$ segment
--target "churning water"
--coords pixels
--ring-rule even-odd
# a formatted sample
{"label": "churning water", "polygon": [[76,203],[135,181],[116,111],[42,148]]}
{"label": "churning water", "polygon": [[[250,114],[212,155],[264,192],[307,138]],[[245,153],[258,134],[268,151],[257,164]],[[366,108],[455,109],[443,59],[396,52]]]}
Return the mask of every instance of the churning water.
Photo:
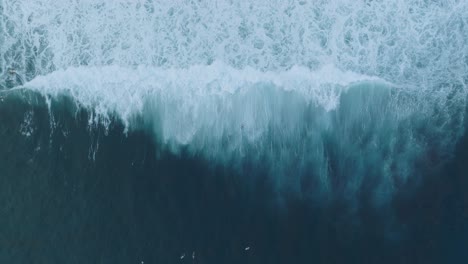
{"label": "churning water", "polygon": [[0,261],[7,263],[374,263],[459,263],[468,258],[463,246],[468,242],[468,181],[466,127],[468,80],[468,2],[461,0],[432,1],[414,0],[380,1],[375,0],[295,1],[114,0],[0,0]]}

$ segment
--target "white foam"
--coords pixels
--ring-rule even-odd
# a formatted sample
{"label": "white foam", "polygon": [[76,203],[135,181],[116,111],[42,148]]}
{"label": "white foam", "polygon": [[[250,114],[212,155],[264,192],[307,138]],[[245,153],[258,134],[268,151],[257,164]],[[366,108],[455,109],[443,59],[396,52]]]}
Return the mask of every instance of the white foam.
{"label": "white foam", "polygon": [[79,1],[29,0],[2,1],[0,30],[1,44],[0,66],[3,73],[9,66],[17,65],[18,72],[23,72],[29,80],[39,74],[47,74],[58,69],[66,69],[77,66],[92,66],[119,65],[125,67],[144,65],[151,67],[180,68],[209,64],[215,61],[222,61],[231,67],[240,69],[250,67],[263,71],[284,71],[296,65],[316,70],[330,64],[337,65],[341,69],[383,78],[393,83],[417,85],[422,88],[441,82],[467,79],[468,68],[466,43],[468,36],[467,24],[468,2],[459,0],[435,1],[410,0],[406,1],[357,1],[353,0],[311,1],[278,1],[184,0],[168,1],[146,0],[83,0]]}
{"label": "white foam", "polygon": [[[29,81],[25,87],[48,95],[48,102],[62,95],[71,96],[78,104],[91,110],[90,124],[109,124],[111,116],[118,116],[129,130],[143,127],[154,134],[167,146],[176,151],[182,146],[216,159],[241,158],[248,154],[250,158],[269,162],[272,170],[307,167],[306,173],[313,172],[326,187],[329,175],[351,175],[355,177],[349,184],[358,189],[361,176],[373,170],[386,181],[385,188],[392,186],[392,179],[410,177],[415,160],[431,153],[449,153],[463,130],[468,82],[467,24],[468,2],[459,0],[435,1],[357,1],[353,0],[311,1],[243,1],[219,0],[215,1],[99,0],[68,1],[38,0],[0,1],[0,68],[3,73],[11,65]],[[370,83],[377,97],[344,92],[349,86]],[[378,90],[388,91],[390,85],[393,94],[386,97],[378,94]],[[342,101],[348,102],[344,110],[340,109]],[[371,168],[374,163],[380,164],[379,169]],[[334,156],[327,151],[341,152]],[[56,123],[51,115],[51,125]]]}
{"label": "white foam", "polygon": [[[365,76],[349,72],[343,72],[332,66],[328,66],[314,72],[302,67],[294,67],[284,72],[261,72],[251,68],[238,70],[221,63],[215,63],[208,66],[195,66],[184,69],[165,69],[141,66],[134,68],[125,68],[117,66],[95,67],[80,67],[57,71],[45,76],[39,76],[24,85],[29,88],[51,96],[69,95],[83,106],[96,112],[96,122],[115,114],[128,126],[135,115],[142,115],[144,108],[150,104],[166,114],[166,118],[161,121],[165,130],[169,129],[168,134],[176,135],[177,141],[186,145],[195,133],[209,123],[218,123],[225,118],[221,113],[230,115],[243,112],[238,124],[253,134],[257,133],[256,129],[265,130],[266,127],[253,127],[262,124],[267,127],[270,120],[258,120],[262,118],[272,118],[267,116],[259,117],[254,105],[260,102],[251,102],[254,108],[243,111],[239,108],[245,107],[245,102],[235,102],[236,98],[250,95],[254,97],[257,91],[263,96],[267,97],[269,93],[290,92],[295,94],[305,101],[329,111],[337,107],[340,94],[344,88],[353,83],[365,81],[379,81],[378,78]],[[180,131],[176,133],[176,125]],[[254,101],[262,98],[253,98]]]}

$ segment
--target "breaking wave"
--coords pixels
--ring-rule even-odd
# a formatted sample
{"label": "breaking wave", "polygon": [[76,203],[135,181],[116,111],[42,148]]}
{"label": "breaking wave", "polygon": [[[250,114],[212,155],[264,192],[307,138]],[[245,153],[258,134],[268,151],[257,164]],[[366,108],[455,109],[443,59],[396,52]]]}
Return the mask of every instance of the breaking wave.
{"label": "breaking wave", "polygon": [[[240,169],[249,163],[265,168],[282,188],[304,191],[319,189],[325,192],[338,188],[346,193],[355,193],[367,178],[377,183],[376,193],[390,193],[411,178],[417,179],[423,163],[440,164],[449,158],[457,141],[464,132],[468,70],[466,15],[468,6],[464,1],[388,3],[381,1],[302,1],[250,3],[246,1],[176,1],[169,3],[149,0],[133,1],[2,1],[0,69],[3,75],[18,74],[27,82],[3,94],[23,89],[39,93],[51,108],[54,102],[65,100],[73,103],[72,109],[89,111],[88,124],[90,128],[101,126],[108,130],[113,122],[121,122],[126,134],[141,130],[149,135],[163,148],[175,154],[187,152],[218,164],[229,164]],[[28,123],[29,115],[22,131],[30,131]]]}

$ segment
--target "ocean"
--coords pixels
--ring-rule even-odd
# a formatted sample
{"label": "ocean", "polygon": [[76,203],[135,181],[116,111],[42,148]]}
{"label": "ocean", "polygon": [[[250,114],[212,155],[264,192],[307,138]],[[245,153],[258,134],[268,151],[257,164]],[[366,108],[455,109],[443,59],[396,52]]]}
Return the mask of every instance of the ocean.
{"label": "ocean", "polygon": [[460,0],[433,1],[411,0],[391,1],[309,0],[292,1],[116,0],[0,0],[0,263],[437,263],[466,263],[468,259],[468,136],[466,129],[468,78],[468,2]]}

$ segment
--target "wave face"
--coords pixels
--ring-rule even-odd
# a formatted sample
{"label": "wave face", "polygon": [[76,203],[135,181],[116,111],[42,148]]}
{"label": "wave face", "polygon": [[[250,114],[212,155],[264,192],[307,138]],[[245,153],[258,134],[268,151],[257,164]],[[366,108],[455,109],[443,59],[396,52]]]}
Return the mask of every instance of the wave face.
{"label": "wave face", "polygon": [[135,69],[116,67],[95,67],[73,68],[38,77],[26,84],[28,88],[53,98],[68,97],[79,107],[92,110],[89,122],[91,127],[101,124],[108,127],[116,116],[125,125],[125,132],[141,130],[153,135],[155,140],[175,154],[185,149],[194,155],[204,156],[210,162],[229,164],[240,169],[248,162],[266,168],[275,179],[278,188],[307,195],[332,192],[352,197],[359,190],[366,177],[376,182],[375,191],[379,199],[390,197],[395,188],[417,174],[421,163],[430,161],[435,166],[447,160],[458,138],[462,135],[465,106],[465,93],[463,87],[447,87],[435,93],[422,93],[417,90],[398,87],[378,79],[341,71],[329,67],[313,72],[307,69],[296,67],[281,73],[262,72],[249,68],[238,70],[222,64],[216,63],[209,66],[196,66],[181,70],[140,67]]}
{"label": "wave face", "polygon": [[[400,214],[409,210],[404,203],[420,206],[411,199],[422,193],[427,197],[436,180],[450,173],[461,175],[461,170],[450,167],[467,159],[459,149],[466,145],[466,125],[468,78],[468,2],[460,0],[434,1],[409,0],[405,1],[347,0],[325,1],[214,1],[192,0],[163,1],[147,0],[63,0],[0,0],[0,126],[3,185],[3,215],[10,215],[0,225],[12,227],[6,237],[15,237],[15,221],[28,226],[28,219],[39,219],[42,213],[35,209],[52,200],[59,209],[43,208],[51,224],[69,216],[78,222],[69,223],[73,228],[105,234],[92,247],[70,252],[83,257],[78,263],[100,255],[104,263],[126,259],[130,263],[139,254],[161,263],[171,263],[181,248],[200,247],[208,263],[230,259],[236,263],[248,261],[225,247],[240,247],[246,240],[265,245],[251,261],[278,263],[294,260],[299,264],[308,260],[304,245],[353,246],[332,238],[326,240],[283,234],[267,239],[268,227],[278,230],[289,225],[288,215],[305,219],[294,223],[309,236],[316,235],[315,229],[307,226],[317,213],[335,218],[334,210],[368,219],[360,229],[364,234],[357,239],[364,244],[392,241],[420,244],[405,228],[394,228],[408,222],[413,229],[423,217],[388,216],[389,220],[379,220],[375,208],[392,208]],[[282,239],[298,246],[281,256],[269,255]],[[366,224],[375,227],[382,223],[384,241],[377,242],[374,233],[365,229]],[[126,240],[142,245],[142,249],[114,252]],[[119,218],[122,222],[106,225],[90,223],[108,216]],[[401,262],[402,248],[388,252],[389,261]],[[277,210],[287,216],[265,227],[260,224],[276,216]],[[30,189],[40,200],[14,196]],[[48,241],[50,245],[60,243],[54,239],[70,237],[70,233],[58,233]],[[4,259],[11,260],[21,254],[25,262],[32,262],[26,255],[14,251]],[[185,220],[172,222],[172,218],[185,219],[184,210],[190,211],[195,223]],[[110,231],[122,228],[131,235],[112,236]],[[210,226],[218,226],[217,232],[200,239]],[[187,240],[171,238],[172,233],[189,234]],[[29,235],[47,236],[32,226]],[[243,208],[242,204],[253,204],[258,214]],[[222,254],[207,250],[209,246],[218,246]],[[432,260],[446,260],[438,250]],[[18,183],[17,175],[29,178]],[[340,229],[338,225],[331,224],[325,228]],[[212,211],[224,212],[218,219]],[[215,201],[226,201],[226,209]],[[435,238],[443,246],[444,236]],[[229,226],[231,219],[241,222]],[[111,209],[123,205],[122,211]],[[431,224],[422,225],[430,231]],[[23,219],[31,211],[31,218]]]}
{"label": "wave face", "polygon": [[[318,179],[325,190],[334,178],[344,178],[357,190],[364,175],[374,170],[385,184],[391,186],[397,181],[405,181],[414,171],[415,162],[431,156],[438,161],[453,150],[454,144],[463,132],[468,67],[466,17],[468,6],[462,1],[448,1],[443,4],[416,1],[405,3],[385,3],[378,1],[343,1],[310,3],[306,1],[256,3],[221,1],[213,3],[198,1],[177,1],[166,3],[147,1],[61,1],[5,1],[2,5],[2,42],[1,71],[8,75],[7,68],[12,67],[28,81],[24,87],[54,98],[63,95],[95,113],[89,124],[102,123],[107,126],[114,115],[124,123],[126,131],[142,129],[154,134],[155,139],[174,152],[184,148],[221,163],[251,161],[270,167],[281,185],[293,178],[292,188],[303,177]],[[294,174],[298,176],[287,177],[283,174]]]}

